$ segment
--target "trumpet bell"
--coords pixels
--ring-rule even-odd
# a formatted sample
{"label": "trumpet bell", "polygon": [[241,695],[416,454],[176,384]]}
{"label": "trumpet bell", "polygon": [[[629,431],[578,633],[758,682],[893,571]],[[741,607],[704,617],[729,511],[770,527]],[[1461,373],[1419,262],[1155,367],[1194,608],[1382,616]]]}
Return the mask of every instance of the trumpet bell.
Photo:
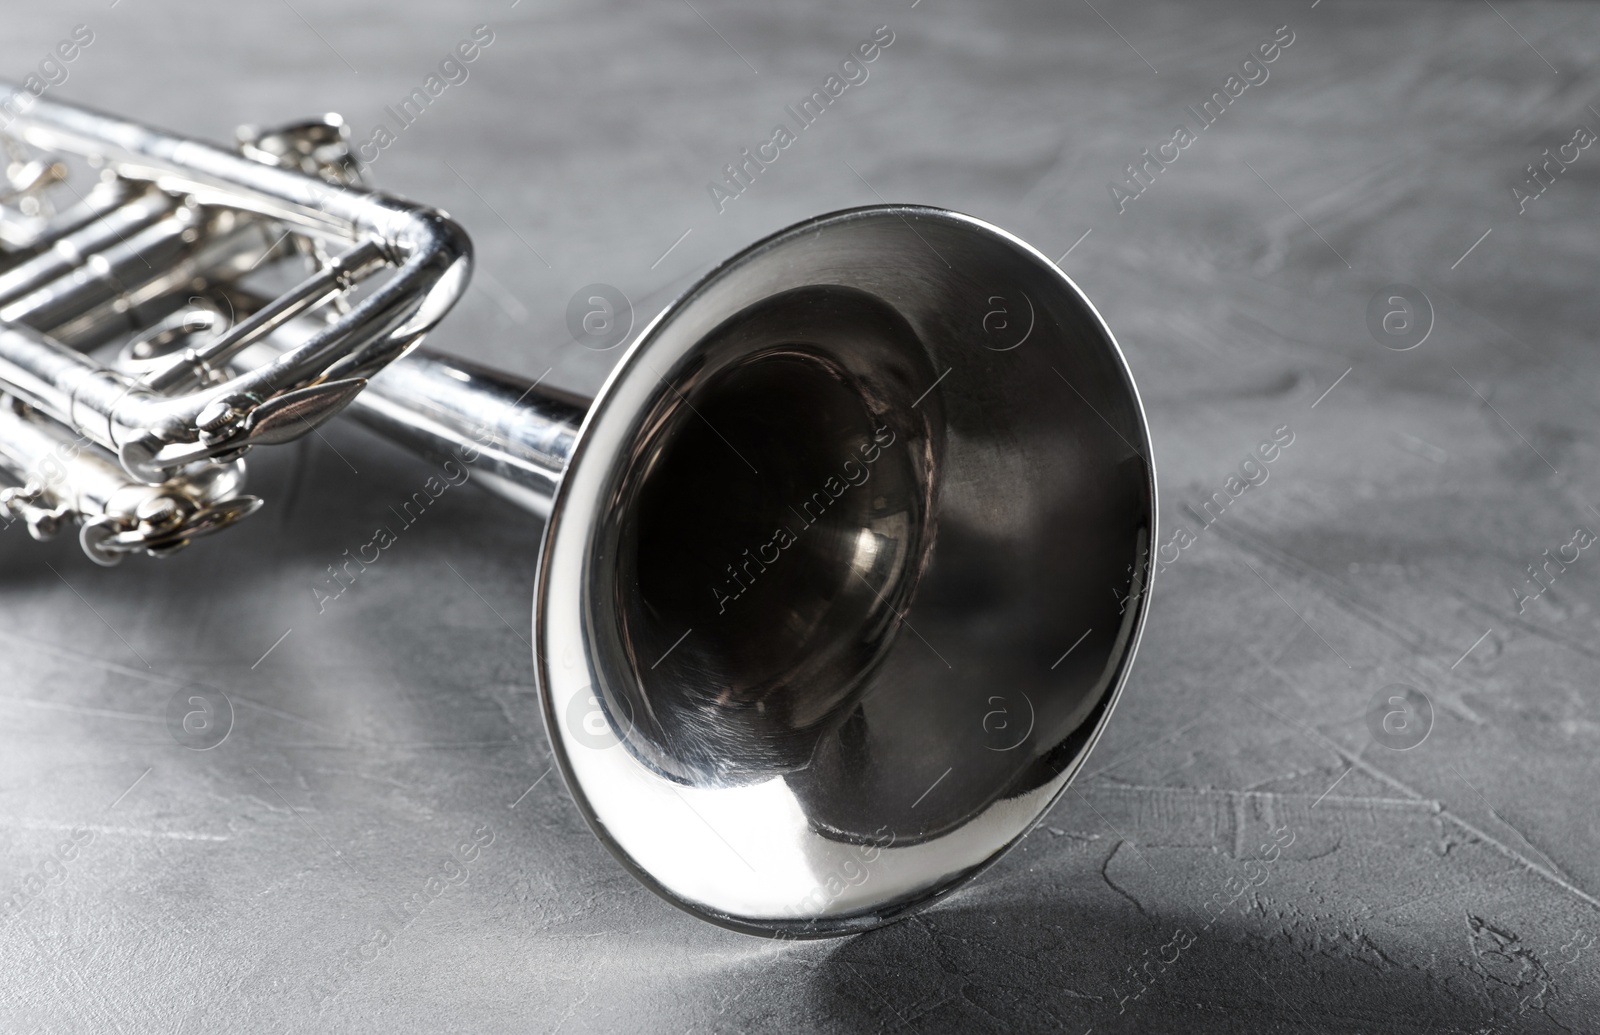
{"label": "trumpet bell", "polygon": [[1028,831],[1061,794],[1101,732],[1132,663],[1147,609],[1157,498],[1147,425],[1134,384],[1111,332],[1078,288],[1039,252],[988,223],[937,208],[889,205],[830,214],[777,233],[719,266],[643,331],[589,409],[545,525],[534,608],[535,667],[554,754],[573,796],[600,840],[653,891],[704,919],[751,933],[802,938],[868,929],[935,900],[990,863]]}

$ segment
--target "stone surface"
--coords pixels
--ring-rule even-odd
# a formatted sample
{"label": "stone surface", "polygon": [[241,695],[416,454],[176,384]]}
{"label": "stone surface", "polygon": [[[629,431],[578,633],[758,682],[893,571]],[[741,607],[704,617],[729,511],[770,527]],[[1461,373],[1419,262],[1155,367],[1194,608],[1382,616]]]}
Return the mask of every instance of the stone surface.
{"label": "stone surface", "polygon": [[[386,188],[446,207],[472,231],[482,260],[472,292],[431,343],[584,392],[596,388],[619,353],[583,350],[564,329],[568,297],[593,281],[618,285],[646,319],[711,262],[811,213],[888,198],[947,205],[1003,224],[1062,262],[1116,330],[1145,396],[1161,471],[1163,536],[1194,536],[1160,576],[1142,655],[1110,730],[1082,776],[1033,835],[978,882],[927,914],[851,941],[776,945],[701,925],[636,886],[590,835],[556,776],[534,706],[527,635],[537,524],[470,487],[450,490],[322,614],[311,591],[429,471],[351,426],[251,462],[268,508],[237,529],[169,560],[95,569],[69,540],[41,547],[15,528],[0,535],[0,892],[23,900],[0,924],[0,1028],[17,1031],[404,1030],[530,1031],[1594,1031],[1600,1022],[1600,727],[1596,691],[1600,559],[1588,550],[1533,601],[1526,569],[1599,522],[1594,220],[1600,211],[1600,151],[1585,149],[1522,214],[1511,188],[1581,125],[1600,131],[1594,78],[1600,11],[1542,3],[1053,4],[559,4],[183,4],[125,0],[10,9],[0,55],[19,78],[80,23],[96,34],[54,92],[199,136],[339,109],[363,137],[479,23],[495,35],[462,81],[382,152],[371,173]],[[869,75],[720,215],[706,186],[882,23],[896,35]],[[1106,184],[1159,145],[1285,23],[1294,42],[1120,214]],[[187,751],[168,734],[168,702],[194,680],[226,691],[235,713],[232,734],[212,751]],[[1368,332],[1368,300],[1394,282],[1426,292],[1436,321],[1421,346],[1394,352]],[[1395,683],[1421,690],[1434,711],[1428,739],[1407,751],[1378,744],[1366,712]],[[1259,442],[1287,424],[1295,440],[1212,525],[1195,517]],[[460,885],[426,896],[462,841],[489,837]]]}

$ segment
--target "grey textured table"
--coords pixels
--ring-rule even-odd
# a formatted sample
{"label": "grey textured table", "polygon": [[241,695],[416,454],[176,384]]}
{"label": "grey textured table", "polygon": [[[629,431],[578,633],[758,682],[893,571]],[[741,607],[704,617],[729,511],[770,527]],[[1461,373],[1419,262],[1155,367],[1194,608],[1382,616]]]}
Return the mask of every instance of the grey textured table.
{"label": "grey textured table", "polygon": [[[95,34],[56,92],[200,136],[336,108],[365,136],[477,24],[495,35],[462,81],[380,153],[371,175],[388,188],[447,208],[474,233],[482,262],[472,291],[432,344],[590,392],[619,353],[580,349],[565,331],[568,296],[591,281],[618,285],[646,318],[706,266],[758,236],[819,211],[893,198],[950,206],[1003,224],[1061,261],[1118,332],[1149,409],[1163,485],[1162,531],[1194,538],[1162,571],[1139,665],[1089,768],[1033,835],[980,881],[925,915],[846,942],[770,943],[704,926],[640,889],[590,836],[556,776],[534,704],[527,634],[537,524],[472,488],[451,491],[322,614],[311,589],[427,471],[350,425],[253,463],[263,514],[170,560],[94,569],[68,540],[40,547],[15,528],[0,536],[0,893],[0,1029],[8,1031],[418,1030],[529,1031],[1600,1031],[1600,726],[1596,690],[1600,559],[1587,549],[1536,597],[1526,569],[1599,524],[1594,218],[1600,213],[1600,149],[1584,149],[1519,213],[1525,166],[1599,121],[1600,9],[1538,3],[1036,4],[881,3],[816,5],[467,3],[193,5],[124,0],[11,7],[1,51],[7,75],[22,76],[79,23]],[[895,41],[816,127],[719,214],[706,186],[882,23]],[[1106,185],[1158,147],[1282,25],[1294,42],[1120,212]],[[213,751],[186,751],[168,734],[167,701],[190,679],[224,688],[236,708],[231,736]],[[1391,282],[1425,291],[1436,314],[1429,338],[1405,352],[1368,331],[1368,299]],[[1368,704],[1397,683],[1432,701],[1428,739],[1406,751],[1376,742]],[[1294,441],[1207,527],[1195,515],[1262,440],[1287,424]]]}

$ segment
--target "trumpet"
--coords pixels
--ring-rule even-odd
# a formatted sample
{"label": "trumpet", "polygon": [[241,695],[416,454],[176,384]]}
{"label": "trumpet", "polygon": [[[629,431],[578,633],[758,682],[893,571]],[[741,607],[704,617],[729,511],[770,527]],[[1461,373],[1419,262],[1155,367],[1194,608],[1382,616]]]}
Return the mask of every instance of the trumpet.
{"label": "trumpet", "polygon": [[1130,371],[1107,325],[1071,280],[1035,249],[986,221],[935,207],[893,203],[822,215],[771,235],[715,267],[640,331],[593,400],[420,347],[467,287],[473,253],[467,233],[443,213],[369,189],[337,115],[267,130],[245,127],[231,149],[0,86],[6,169],[0,188],[0,483],[0,515],[41,539],[74,529],[89,560],[109,566],[135,555],[163,556],[249,516],[262,502],[245,492],[247,453],[302,437],[341,412],[425,457],[472,455],[477,481],[542,519],[531,637],[538,695],[556,764],[591,828],[622,865],[669,902],[723,927],[770,937],[817,937],[863,931],[935,902],[994,861],[1036,825],[1084,764],[1126,682],[1148,611],[1157,500],[1148,426]]}

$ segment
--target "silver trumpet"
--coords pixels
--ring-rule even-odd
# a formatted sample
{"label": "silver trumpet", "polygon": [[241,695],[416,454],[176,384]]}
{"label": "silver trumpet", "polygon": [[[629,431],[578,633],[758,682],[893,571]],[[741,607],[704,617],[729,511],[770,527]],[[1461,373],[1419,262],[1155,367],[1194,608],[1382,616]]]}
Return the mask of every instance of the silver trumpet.
{"label": "silver trumpet", "polygon": [[269,131],[244,129],[230,150],[0,86],[6,168],[0,196],[0,475],[0,516],[42,539],[74,526],[89,558],[109,566],[132,554],[164,555],[251,514],[261,501],[244,493],[246,453],[301,436],[341,412],[426,456],[472,456],[477,479],[543,519],[533,617],[534,666],[552,749],[572,795],[607,848],[652,890],[699,917],[752,934],[800,938],[864,930],[931,903],[995,860],[1039,821],[1083,764],[1126,680],[1147,612],[1157,495],[1145,415],[1118,345],[1091,303],[1045,256],[993,225],[942,209],[895,204],[823,215],[768,237],[715,268],[639,333],[593,401],[417,347],[466,289],[472,259],[468,235],[444,214],[367,189],[336,115]]}

